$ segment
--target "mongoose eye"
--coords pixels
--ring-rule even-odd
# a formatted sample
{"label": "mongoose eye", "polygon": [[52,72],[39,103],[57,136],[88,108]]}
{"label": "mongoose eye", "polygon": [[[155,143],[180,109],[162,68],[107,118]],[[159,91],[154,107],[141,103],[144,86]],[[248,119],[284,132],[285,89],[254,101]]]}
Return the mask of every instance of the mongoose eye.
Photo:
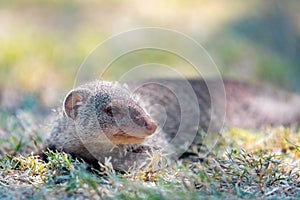
{"label": "mongoose eye", "polygon": [[117,107],[107,106],[109,107],[106,107],[104,111],[105,111],[105,113],[111,117],[118,115],[122,114],[121,113]]}

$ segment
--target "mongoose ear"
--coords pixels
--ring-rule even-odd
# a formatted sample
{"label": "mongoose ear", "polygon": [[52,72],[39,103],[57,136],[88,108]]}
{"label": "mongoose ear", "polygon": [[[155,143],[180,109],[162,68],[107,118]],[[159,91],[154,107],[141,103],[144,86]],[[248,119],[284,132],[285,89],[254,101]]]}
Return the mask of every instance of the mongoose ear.
{"label": "mongoose ear", "polygon": [[76,89],[78,90],[73,90],[70,92],[69,92],[64,101],[63,105],[64,113],[69,117],[75,120],[77,116],[78,112],[78,108],[82,105],[84,100],[86,99],[88,92],[84,90],[80,90]]}

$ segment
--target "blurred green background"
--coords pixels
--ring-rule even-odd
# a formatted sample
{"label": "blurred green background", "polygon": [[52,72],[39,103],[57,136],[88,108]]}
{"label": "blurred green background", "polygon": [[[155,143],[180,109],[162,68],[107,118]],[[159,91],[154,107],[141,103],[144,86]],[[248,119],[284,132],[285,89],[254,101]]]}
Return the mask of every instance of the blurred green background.
{"label": "blurred green background", "polygon": [[[152,26],[173,29],[189,35],[205,47],[217,64],[223,76],[238,79],[262,83],[294,91],[300,91],[300,4],[298,0],[276,1],[239,1],[235,0],[219,1],[140,1],[136,0],[130,1],[103,1],[89,0],[85,1],[49,0],[40,1],[36,0],[17,1],[11,0],[2,0],[0,4],[0,89],[1,107],[13,111],[17,109],[28,109],[38,112],[45,110],[57,105],[67,91],[72,88],[78,68],[90,51],[110,36],[135,28]],[[171,56],[163,56],[158,53],[153,53],[151,60],[167,60],[170,65],[178,61]],[[118,64],[126,66],[130,65],[130,59],[121,59]],[[149,54],[140,53],[138,58],[145,59]],[[180,66],[182,71],[185,66]]]}

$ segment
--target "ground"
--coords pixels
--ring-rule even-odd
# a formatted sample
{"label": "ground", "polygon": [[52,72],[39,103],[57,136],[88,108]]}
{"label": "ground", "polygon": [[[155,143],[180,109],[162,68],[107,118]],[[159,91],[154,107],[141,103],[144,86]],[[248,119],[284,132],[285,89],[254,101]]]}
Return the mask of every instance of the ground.
{"label": "ground", "polygon": [[113,169],[108,159],[106,163],[94,168],[79,160],[75,160],[65,153],[48,152],[49,161],[47,162],[41,160],[33,154],[41,148],[45,135],[45,130],[31,112],[19,112],[13,115],[2,110],[0,116],[1,130],[0,151],[1,155],[0,162],[0,199],[7,199],[100,199],[104,198],[119,199],[209,199],[226,198],[230,199],[253,198],[266,198],[275,199],[300,197],[300,169],[299,165],[300,147],[300,141],[299,128],[295,126],[287,127],[266,127],[259,131],[233,128],[224,131],[213,151],[202,159],[197,159],[199,147],[193,146],[188,154],[193,155],[193,159],[182,159],[175,161],[166,160],[162,155],[152,155],[148,167],[144,169],[133,169],[128,172],[118,172]]}

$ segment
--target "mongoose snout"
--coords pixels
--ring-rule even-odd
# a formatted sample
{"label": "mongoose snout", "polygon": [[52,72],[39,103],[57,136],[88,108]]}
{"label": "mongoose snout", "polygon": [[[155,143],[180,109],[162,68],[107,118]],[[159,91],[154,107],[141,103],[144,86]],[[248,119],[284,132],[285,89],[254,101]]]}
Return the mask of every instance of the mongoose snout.
{"label": "mongoose snout", "polygon": [[157,127],[157,123],[154,121],[148,121],[150,122],[146,122],[146,127],[145,125],[148,134],[150,135],[154,133],[156,131]]}
{"label": "mongoose snout", "polygon": [[[151,120],[153,119],[149,116],[142,113],[146,113],[142,110],[142,111],[137,110],[137,109],[130,106],[129,109],[129,114],[134,123],[143,128],[145,128],[145,132],[147,135],[151,135],[156,131],[157,127],[157,123],[155,121]],[[137,107],[137,106],[138,105],[134,106]]]}

